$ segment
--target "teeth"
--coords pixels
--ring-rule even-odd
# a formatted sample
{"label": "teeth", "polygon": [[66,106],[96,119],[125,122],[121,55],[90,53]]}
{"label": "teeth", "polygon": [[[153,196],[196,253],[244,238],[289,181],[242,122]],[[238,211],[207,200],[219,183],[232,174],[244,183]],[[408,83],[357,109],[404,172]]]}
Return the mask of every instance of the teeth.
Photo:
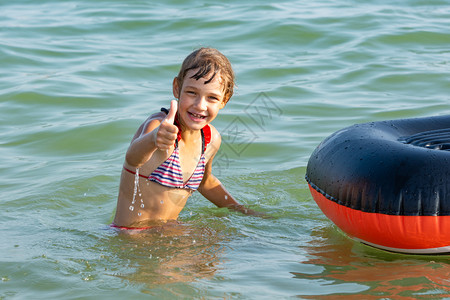
{"label": "teeth", "polygon": [[200,118],[204,118],[204,116],[202,115],[197,114],[193,113],[190,113],[195,117]]}

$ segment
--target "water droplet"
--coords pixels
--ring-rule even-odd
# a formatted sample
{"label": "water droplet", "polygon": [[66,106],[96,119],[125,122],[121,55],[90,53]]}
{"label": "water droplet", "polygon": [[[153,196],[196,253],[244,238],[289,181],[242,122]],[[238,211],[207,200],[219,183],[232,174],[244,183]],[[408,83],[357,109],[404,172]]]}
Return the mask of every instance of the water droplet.
{"label": "water droplet", "polygon": [[144,204],[141,204],[140,207],[143,208],[144,208]]}
{"label": "water droplet", "polygon": [[142,193],[139,193],[139,197],[142,197]]}
{"label": "water droplet", "polygon": [[139,211],[138,216],[141,216],[143,214],[140,212]]}
{"label": "water droplet", "polygon": [[162,200],[159,202],[162,204],[164,204],[164,201]]}
{"label": "water droplet", "polygon": [[133,211],[134,210],[134,206],[130,206],[129,209],[131,211]]}
{"label": "water droplet", "polygon": [[136,203],[135,202],[136,196],[138,192],[139,188],[139,168],[136,168],[134,183],[134,188],[133,193],[132,204]]}
{"label": "water droplet", "polygon": [[225,198],[226,201],[228,198],[228,196],[226,194],[224,198]]}

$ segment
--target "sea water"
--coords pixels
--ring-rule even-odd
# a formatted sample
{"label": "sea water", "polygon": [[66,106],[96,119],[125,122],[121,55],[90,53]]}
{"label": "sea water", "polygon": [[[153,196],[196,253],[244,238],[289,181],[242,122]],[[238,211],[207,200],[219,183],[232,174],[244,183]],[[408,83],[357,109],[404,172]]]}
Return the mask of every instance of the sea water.
{"label": "sea water", "polygon": [[[336,0],[314,1],[233,1],[59,0],[0,2],[0,183],[2,195],[0,202],[0,299],[282,299],[286,298],[377,299],[431,299],[450,297],[449,256],[417,256],[385,252],[357,243],[338,230],[321,212],[313,201],[304,178],[308,158],[317,145],[331,133],[355,123],[450,114],[450,3],[445,0],[380,1]],[[229,57],[237,76],[237,92],[212,124],[222,133],[222,146],[214,161],[214,173],[240,202],[272,216],[267,219],[247,216],[216,208],[198,193],[193,194],[180,216],[178,224],[139,234],[121,234],[107,226],[113,219],[124,154],[136,129],[147,116],[170,104],[172,98],[171,83],[186,55],[200,46],[216,47]]]}

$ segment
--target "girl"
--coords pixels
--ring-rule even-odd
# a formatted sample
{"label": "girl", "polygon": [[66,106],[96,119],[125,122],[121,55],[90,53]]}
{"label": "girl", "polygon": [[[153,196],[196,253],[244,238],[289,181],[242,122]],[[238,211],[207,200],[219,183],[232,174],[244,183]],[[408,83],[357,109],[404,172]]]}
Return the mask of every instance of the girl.
{"label": "girl", "polygon": [[189,196],[197,190],[206,198],[218,207],[226,207],[249,214],[258,214],[244,207],[237,202],[211,172],[212,163],[221,143],[221,137],[217,130],[210,124],[232,96],[234,85],[234,74],[228,59],[216,49],[208,48],[201,48],[190,54],[184,61],[178,75],[173,81],[173,94],[178,101],[172,100],[169,110],[162,108],[160,112],[149,117],[138,129],[127,151],[121,178],[115,219],[112,226],[120,228],[140,229],[153,227],[150,225],[177,219]]}

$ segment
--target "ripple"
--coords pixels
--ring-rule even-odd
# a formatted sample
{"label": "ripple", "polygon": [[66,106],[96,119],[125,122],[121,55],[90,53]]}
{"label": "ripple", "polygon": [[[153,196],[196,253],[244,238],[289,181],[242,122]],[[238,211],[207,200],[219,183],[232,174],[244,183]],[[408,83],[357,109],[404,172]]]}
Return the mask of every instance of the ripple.
{"label": "ripple", "polygon": [[[401,267],[418,275],[417,270],[445,270],[446,260],[401,256],[377,251],[354,242],[336,231],[312,200],[304,176],[309,155],[325,137],[342,128],[356,123],[445,114],[449,113],[449,11],[445,0],[386,1],[368,2],[329,0],[320,2],[288,1],[250,3],[234,0],[221,3],[173,0],[163,2],[103,0],[35,1],[19,0],[1,4],[0,35],[0,171],[2,192],[0,217],[4,222],[0,250],[6,257],[0,264],[1,278],[5,278],[0,297],[35,298],[107,297],[134,298],[151,295],[158,298],[190,297],[194,298],[311,297],[315,295],[334,296],[339,292],[370,297],[421,296],[411,288],[415,284],[423,294],[445,295],[441,271],[419,281],[415,275],[384,281],[361,281],[361,275],[381,276]],[[215,160],[214,173],[241,202],[273,215],[274,219],[247,218],[224,209],[216,209],[198,193],[193,196],[182,213],[182,222],[187,223],[170,233],[151,233],[142,238],[121,236],[104,228],[112,219],[124,153],[135,130],[148,115],[166,105],[173,96],[171,84],[183,58],[192,50],[201,46],[217,47],[230,58],[237,75],[237,92],[213,123],[222,134],[222,146]],[[230,128],[233,124],[241,130],[237,136]]]}

